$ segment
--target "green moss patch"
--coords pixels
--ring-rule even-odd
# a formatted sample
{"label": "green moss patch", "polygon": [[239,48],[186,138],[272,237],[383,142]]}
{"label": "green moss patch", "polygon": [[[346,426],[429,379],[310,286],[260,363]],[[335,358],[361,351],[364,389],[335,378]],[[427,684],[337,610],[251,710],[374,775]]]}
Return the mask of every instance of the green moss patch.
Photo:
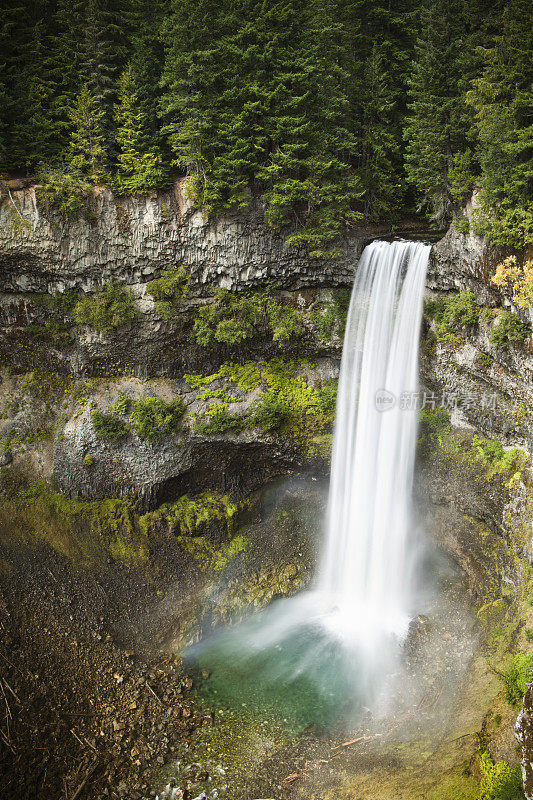
{"label": "green moss patch", "polygon": [[[240,366],[226,361],[218,371],[208,376],[187,374],[183,377],[193,389],[199,390],[198,400],[209,396],[205,389],[217,380],[224,381],[225,387],[221,392],[225,401],[212,406],[196,424],[196,430],[204,435],[229,431],[241,431],[248,428],[258,427],[265,431],[281,431],[309,449],[313,439],[330,429],[333,422],[337,390],[337,381],[331,381],[321,388],[314,388],[297,374],[298,362],[275,359],[270,361],[248,362]],[[228,407],[237,400],[228,394],[232,386],[246,393],[263,386],[263,392],[255,403],[243,414],[236,414]]]}

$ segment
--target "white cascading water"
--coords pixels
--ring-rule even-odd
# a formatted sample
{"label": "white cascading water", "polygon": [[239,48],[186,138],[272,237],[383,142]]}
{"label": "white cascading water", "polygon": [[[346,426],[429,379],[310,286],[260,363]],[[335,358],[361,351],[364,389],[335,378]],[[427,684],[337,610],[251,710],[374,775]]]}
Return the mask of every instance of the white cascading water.
{"label": "white cascading water", "polygon": [[227,629],[192,648],[190,652],[220,677],[219,697],[235,689],[234,700],[238,703],[247,680],[255,688],[260,684],[269,696],[280,695],[279,703],[286,709],[291,697],[312,696],[318,723],[355,713],[358,709],[380,704],[387,676],[394,673],[399,644],[405,635],[414,607],[414,580],[418,550],[411,512],[411,498],[417,431],[418,350],[426,270],[430,247],[421,243],[377,241],[365,248],[359,263],[351,299],[345,335],[339,382],[325,545],[313,589],[291,598],[280,600],[236,627]]}
{"label": "white cascading water", "polygon": [[372,639],[380,630],[402,635],[407,629],[411,604],[411,569],[414,554],[410,545],[417,547],[412,536],[411,497],[417,430],[418,349],[426,271],[430,247],[421,243],[377,241],[365,248],[359,263],[352,294],[345,335],[338,391],[326,538],[316,589],[336,609],[337,623],[349,638]]}

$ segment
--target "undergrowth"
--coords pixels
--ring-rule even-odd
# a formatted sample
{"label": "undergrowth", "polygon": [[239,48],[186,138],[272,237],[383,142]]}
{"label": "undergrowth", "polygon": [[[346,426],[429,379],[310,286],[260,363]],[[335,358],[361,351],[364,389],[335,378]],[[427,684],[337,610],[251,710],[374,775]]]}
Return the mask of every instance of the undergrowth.
{"label": "undergrowth", "polygon": [[473,292],[467,291],[447,296],[439,296],[427,302],[425,308],[425,312],[431,319],[435,320],[437,337],[446,341],[457,341],[457,333],[473,328],[478,324],[481,310],[477,303]]}
{"label": "undergrowth", "polygon": [[500,673],[506,688],[506,698],[509,703],[514,705],[522,701],[529,684],[533,677],[533,655],[521,652],[515,655],[508,669]]}
{"label": "undergrowth", "polygon": [[[182,430],[182,419],[185,409],[183,401],[179,398],[168,402],[156,397],[140,398],[136,400],[132,400],[120,392],[107,411],[92,409],[91,414],[93,425],[98,437],[112,441],[116,441],[122,438],[131,430],[135,432],[139,438],[154,441],[164,436],[178,435]],[[127,419],[122,418],[129,414]]]}
{"label": "undergrowth", "polygon": [[180,266],[175,268],[171,268],[164,270],[160,278],[150,281],[146,287],[146,291],[154,298],[156,311],[162,316],[168,318],[173,317],[179,304],[183,301],[187,293],[187,286],[188,276],[184,267]]}
{"label": "undergrowth", "polygon": [[207,348],[219,343],[235,346],[257,337],[268,337],[277,342],[285,341],[303,336],[304,326],[300,313],[273,296],[273,289],[270,287],[263,291],[250,291],[237,294],[221,289],[216,290],[213,303],[199,307],[194,323],[192,336],[196,343]]}
{"label": "undergrowth", "polygon": [[[257,427],[265,431],[282,430],[303,443],[320,434],[332,424],[336,401],[337,381],[331,381],[318,390],[297,375],[297,362],[274,359],[268,362],[249,362],[239,365],[228,362],[222,365],[218,372],[208,376],[194,375],[185,375],[184,378],[192,388],[199,390],[199,399],[205,399],[205,389],[216,381],[224,381],[222,392],[225,401],[213,404],[195,426],[196,431],[203,434],[222,433],[228,431],[241,431],[248,428]],[[241,399],[229,396],[228,382],[245,393],[261,387],[263,392],[245,413],[234,413],[229,406]],[[212,392],[216,397],[216,389]]]}
{"label": "undergrowth", "polygon": [[130,291],[122,284],[111,282],[92,294],[86,295],[78,301],[73,310],[73,317],[78,325],[87,325],[99,331],[107,333],[129,322],[134,321],[137,315],[137,311],[134,299]]}
{"label": "undergrowth", "polygon": [[522,322],[518,316],[508,309],[501,309],[491,330],[490,339],[492,343],[497,347],[504,347],[511,343],[523,344],[528,339],[531,334],[531,328],[529,324]]}
{"label": "undergrowth", "polygon": [[479,800],[524,800],[521,772],[520,767],[511,767],[508,762],[504,761],[495,762],[486,750],[480,750],[479,755],[479,761],[481,776]]}

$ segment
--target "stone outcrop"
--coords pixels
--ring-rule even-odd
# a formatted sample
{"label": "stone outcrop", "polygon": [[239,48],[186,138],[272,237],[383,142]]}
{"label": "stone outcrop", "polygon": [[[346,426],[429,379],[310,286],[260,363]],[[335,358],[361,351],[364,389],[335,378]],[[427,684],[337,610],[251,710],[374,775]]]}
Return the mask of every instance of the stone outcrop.
{"label": "stone outcrop", "polygon": [[305,287],[345,285],[351,283],[355,266],[366,240],[375,236],[376,232],[357,233],[338,243],[338,256],[334,259],[310,259],[305,248],[287,244],[283,235],[273,232],[264,222],[260,207],[245,215],[207,218],[200,212],[192,209],[186,195],[183,181],[178,181],[170,192],[131,198],[117,198],[106,188],[95,189],[86,212],[65,216],[41,203],[35,187],[3,194],[0,209],[0,269],[3,291],[18,292],[50,292],[72,288],[90,291],[112,279],[130,284],[142,284],[172,265],[184,265],[191,275],[190,285],[200,292],[206,287],[220,286],[227,289],[241,288],[272,280],[282,288],[293,290]]}
{"label": "stone outcrop", "polygon": [[524,698],[523,706],[516,721],[515,729],[516,737],[520,746],[521,752],[521,764],[524,789],[526,800],[533,800],[533,684],[531,684],[528,689]]}

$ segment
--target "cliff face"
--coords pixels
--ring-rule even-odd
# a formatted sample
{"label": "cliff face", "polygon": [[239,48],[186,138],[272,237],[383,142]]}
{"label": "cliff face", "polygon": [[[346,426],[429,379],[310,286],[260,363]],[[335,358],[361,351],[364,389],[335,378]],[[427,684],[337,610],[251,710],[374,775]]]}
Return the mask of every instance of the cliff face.
{"label": "cliff face", "polygon": [[[299,588],[311,575],[318,517],[323,513],[334,410],[334,388],[342,346],[342,306],[335,292],[350,287],[362,248],[379,231],[360,231],[338,243],[338,254],[330,260],[314,260],[263,225],[260,213],[208,220],[190,207],[179,183],[170,193],[119,200],[107,190],[97,190],[86,213],[68,219],[40,204],[33,188],[3,194],[0,209],[0,396],[1,486],[7,499],[0,507],[0,566],[14,564],[13,585],[39,602],[41,560],[80,590],[79,614],[105,618],[128,646],[153,635],[151,620],[162,621],[156,644],[185,641],[203,628]],[[533,429],[528,409],[533,403],[533,358],[525,346],[496,347],[492,341],[493,311],[500,300],[486,281],[497,257],[481,239],[452,230],[433,247],[427,278],[428,297],[447,297],[468,288],[479,303],[478,320],[459,334],[443,335],[429,314],[424,321],[421,371],[426,392],[434,397],[425,410],[446,410],[452,418],[444,422],[437,414],[423,431],[416,492],[420,514],[437,542],[461,568],[486,639],[484,645],[497,660],[510,641],[527,649],[519,607],[528,588],[527,562],[531,562],[530,523],[533,502],[529,466]],[[279,340],[263,330],[234,347],[218,342],[206,347],[191,338],[200,307],[215,303],[213,288],[264,290],[271,281],[276,308],[296,313],[301,332]],[[450,759],[462,769],[472,756],[476,731],[482,728],[495,758],[513,759],[512,709],[501,709],[501,688],[479,653],[467,668],[466,648],[461,669],[467,669],[470,714],[450,722],[450,740],[462,743]],[[111,281],[126,285],[134,298],[136,318],[105,333],[51,314],[49,300],[53,292],[75,289],[79,297]],[[189,291],[170,316],[161,313],[146,284],[177,265],[186,267]],[[183,412],[174,429],[145,430],[132,419],[146,400],[160,401],[164,414],[178,401]],[[116,430],[104,435],[96,429],[95,415],[112,413]],[[257,407],[264,395],[282,401],[283,414],[271,408]],[[488,456],[481,435],[506,447]],[[491,721],[495,707],[504,719],[505,736]],[[222,422],[211,415],[217,403],[226,406]],[[490,625],[507,631],[498,642],[491,638]],[[86,581],[76,577],[80,562],[89,572]],[[529,758],[529,736],[523,736],[525,765]],[[103,591],[93,592],[92,578]],[[132,619],[124,626],[124,609]]]}
{"label": "cliff face", "polygon": [[260,209],[245,216],[230,216],[208,220],[199,212],[192,209],[185,194],[183,182],[177,182],[172,191],[135,198],[119,199],[106,188],[97,189],[91,197],[87,211],[68,218],[40,203],[35,188],[3,193],[0,209],[0,243],[2,284],[4,292],[50,292],[72,288],[90,291],[112,279],[130,284],[142,284],[170,265],[185,265],[191,276],[191,285],[200,293],[204,287],[220,286],[227,289],[242,288],[271,280],[283,288],[293,290],[304,287],[329,286],[350,283],[354,268],[363,246],[364,237],[355,236],[340,243],[338,256],[333,262],[309,259],[305,249],[291,246],[264,224]]}

